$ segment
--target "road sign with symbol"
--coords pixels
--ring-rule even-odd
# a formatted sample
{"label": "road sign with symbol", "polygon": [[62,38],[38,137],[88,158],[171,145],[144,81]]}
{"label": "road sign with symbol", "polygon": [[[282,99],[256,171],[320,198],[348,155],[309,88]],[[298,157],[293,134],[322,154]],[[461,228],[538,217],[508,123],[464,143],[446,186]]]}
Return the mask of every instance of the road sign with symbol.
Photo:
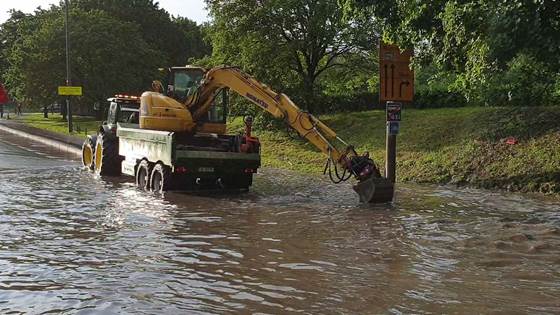
{"label": "road sign with symbol", "polygon": [[381,43],[379,51],[380,94],[380,102],[393,101],[412,102],[414,93],[414,73],[410,68],[410,61],[413,54],[412,50],[401,51],[398,46]]}
{"label": "road sign with symbol", "polygon": [[400,122],[401,118],[402,104],[398,102],[388,101],[386,106],[387,122]]}

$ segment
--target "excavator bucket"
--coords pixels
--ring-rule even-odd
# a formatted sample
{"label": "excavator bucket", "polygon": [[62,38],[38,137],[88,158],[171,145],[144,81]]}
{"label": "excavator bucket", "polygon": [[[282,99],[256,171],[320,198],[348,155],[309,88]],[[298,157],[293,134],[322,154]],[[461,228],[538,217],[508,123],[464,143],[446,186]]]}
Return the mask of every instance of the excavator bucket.
{"label": "excavator bucket", "polygon": [[390,181],[385,178],[381,177],[377,177],[373,177],[373,176],[365,180],[360,181],[357,185],[353,186],[353,188],[359,196],[360,202],[369,203],[381,203],[392,202],[394,195],[394,184]]}

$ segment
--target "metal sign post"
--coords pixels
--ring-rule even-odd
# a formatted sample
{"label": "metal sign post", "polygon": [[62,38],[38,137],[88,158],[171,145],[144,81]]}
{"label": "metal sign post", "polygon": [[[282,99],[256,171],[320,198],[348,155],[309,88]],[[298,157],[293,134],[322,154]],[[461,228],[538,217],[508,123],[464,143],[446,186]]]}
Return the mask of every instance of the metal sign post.
{"label": "metal sign post", "polygon": [[[65,27],[66,49],[66,86],[71,86],[70,65],[69,61],[70,57],[70,52],[69,31],[68,33],[69,25],[69,13],[68,15],[69,7],[69,1],[65,0]],[[72,109],[69,96],[68,95],[66,101],[67,110],[68,130],[71,134],[73,130],[72,113]]]}
{"label": "metal sign post", "polygon": [[397,136],[400,130],[400,125],[403,102],[412,102],[414,93],[414,73],[410,68],[410,63],[413,52],[412,50],[401,51],[398,46],[380,43],[379,56],[380,104],[386,103],[386,154],[385,177],[393,183],[396,181],[396,150]]}
{"label": "metal sign post", "polygon": [[386,154],[385,177],[393,183],[395,183],[396,179],[396,142],[397,136],[399,132],[401,119],[402,103],[387,101],[386,112],[387,116],[386,121],[387,130],[386,131]]}

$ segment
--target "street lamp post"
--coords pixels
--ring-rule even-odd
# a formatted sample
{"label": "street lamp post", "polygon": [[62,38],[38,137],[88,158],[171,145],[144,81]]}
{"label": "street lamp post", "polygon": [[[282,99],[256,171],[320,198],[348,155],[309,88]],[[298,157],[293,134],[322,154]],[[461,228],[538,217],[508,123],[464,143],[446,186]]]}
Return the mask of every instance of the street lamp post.
{"label": "street lamp post", "polygon": [[[69,1],[65,0],[65,28],[66,50],[66,86],[71,86],[70,65],[69,61],[70,53],[70,49],[69,34],[68,30],[69,26]],[[67,110],[68,130],[70,134],[73,131],[72,120],[72,110],[69,96],[67,96],[66,102]]]}

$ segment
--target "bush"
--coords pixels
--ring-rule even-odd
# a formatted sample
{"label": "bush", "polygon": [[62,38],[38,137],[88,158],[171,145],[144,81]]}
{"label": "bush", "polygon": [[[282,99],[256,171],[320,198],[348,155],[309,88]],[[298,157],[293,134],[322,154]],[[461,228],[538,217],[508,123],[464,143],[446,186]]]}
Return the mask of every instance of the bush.
{"label": "bush", "polygon": [[556,92],[558,88],[554,86],[558,79],[558,75],[553,72],[548,64],[539,60],[531,54],[523,53],[518,53],[512,60],[507,63],[507,68],[501,71],[496,69],[489,77],[485,85],[479,86],[475,94],[480,95],[479,101],[469,103],[469,105],[500,106],[538,106],[557,105],[560,98]]}
{"label": "bush", "polygon": [[464,96],[459,93],[455,92],[450,92],[446,90],[432,90],[426,89],[424,90],[420,90],[416,92],[414,102],[414,107],[419,108],[431,108],[454,107],[459,107],[466,106],[466,100]]}
{"label": "bush", "polygon": [[318,106],[315,106],[315,110],[312,114],[319,114],[341,112],[360,111],[369,110],[377,108],[380,108],[379,103],[379,97],[378,93],[363,92],[353,95],[322,96],[317,100]]}
{"label": "bush", "polygon": [[549,69],[548,65],[541,61],[537,60],[534,56],[524,53],[520,53],[508,63],[508,67],[503,76],[503,81],[494,88],[507,93],[506,102],[504,105],[517,106],[534,106],[551,105],[554,98],[554,84],[555,76]]}

